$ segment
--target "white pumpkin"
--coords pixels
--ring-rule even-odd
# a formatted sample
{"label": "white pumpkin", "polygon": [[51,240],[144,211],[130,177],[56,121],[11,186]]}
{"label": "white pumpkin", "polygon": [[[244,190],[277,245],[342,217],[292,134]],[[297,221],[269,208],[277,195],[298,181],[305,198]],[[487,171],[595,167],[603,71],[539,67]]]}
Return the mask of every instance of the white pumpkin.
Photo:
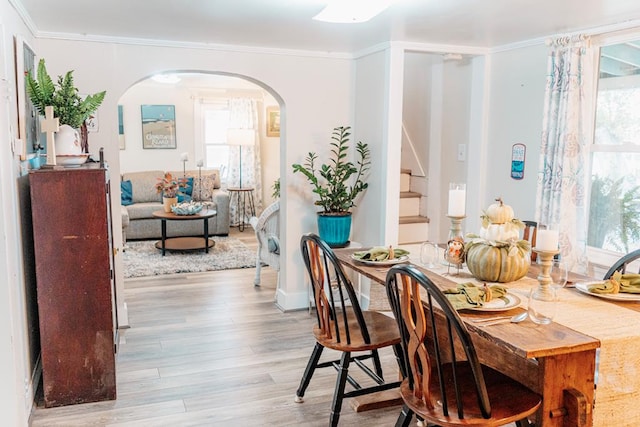
{"label": "white pumpkin", "polygon": [[512,207],[504,204],[502,198],[497,198],[496,201],[497,203],[490,205],[486,211],[486,215],[488,216],[490,223],[497,224],[501,224],[508,223],[512,221],[514,217],[514,212]]}
{"label": "white pumpkin", "polygon": [[519,239],[519,232],[517,226],[511,223],[507,223],[505,224],[489,224],[488,227],[482,227],[479,234],[481,238],[486,240],[501,241],[506,241],[510,239]]}

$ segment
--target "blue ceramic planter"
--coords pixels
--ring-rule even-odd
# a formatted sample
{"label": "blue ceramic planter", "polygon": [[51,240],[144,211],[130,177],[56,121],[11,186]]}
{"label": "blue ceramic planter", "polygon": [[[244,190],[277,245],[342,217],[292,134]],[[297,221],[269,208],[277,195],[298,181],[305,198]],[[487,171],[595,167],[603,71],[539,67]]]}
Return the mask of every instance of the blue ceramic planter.
{"label": "blue ceramic planter", "polygon": [[318,213],[317,218],[319,234],[319,237],[327,243],[331,247],[343,247],[348,245],[352,218],[351,213],[341,214],[332,214]]}

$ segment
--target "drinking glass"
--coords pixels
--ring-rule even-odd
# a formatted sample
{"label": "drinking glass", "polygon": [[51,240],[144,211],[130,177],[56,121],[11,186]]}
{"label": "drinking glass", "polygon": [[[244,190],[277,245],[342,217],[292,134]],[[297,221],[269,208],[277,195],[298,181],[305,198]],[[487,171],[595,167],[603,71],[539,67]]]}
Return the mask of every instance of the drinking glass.
{"label": "drinking glass", "polygon": [[552,281],[551,286],[557,290],[562,288],[566,285],[568,278],[568,269],[565,261],[559,260],[554,260],[549,273]]}
{"label": "drinking glass", "polygon": [[548,292],[541,293],[537,287],[535,287],[530,290],[528,302],[528,313],[530,318],[534,323],[544,325],[552,322],[556,314],[558,301],[557,301],[556,289],[553,287],[549,287]]}
{"label": "drinking glass", "polygon": [[439,248],[436,243],[427,241],[421,245],[420,256],[420,261],[424,266],[428,268],[432,268],[436,267],[438,260]]}

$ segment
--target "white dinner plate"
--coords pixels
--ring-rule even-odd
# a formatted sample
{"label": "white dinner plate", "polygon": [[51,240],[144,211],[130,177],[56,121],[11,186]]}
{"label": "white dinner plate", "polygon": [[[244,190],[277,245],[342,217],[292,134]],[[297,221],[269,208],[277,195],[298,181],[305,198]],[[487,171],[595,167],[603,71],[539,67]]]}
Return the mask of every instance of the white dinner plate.
{"label": "white dinner plate", "polygon": [[468,308],[468,310],[478,311],[493,312],[506,311],[516,307],[520,304],[521,301],[519,297],[513,294],[508,293],[500,298],[493,299],[487,303],[484,303],[483,307]]}
{"label": "white dinner plate", "polygon": [[359,258],[352,254],[351,257],[354,260],[368,265],[372,265],[383,266],[392,265],[405,262],[409,260],[409,256],[405,255],[389,260],[376,261],[370,260],[364,260]]}
{"label": "white dinner plate", "polygon": [[610,300],[619,301],[640,301],[640,294],[623,293],[611,294],[600,294],[589,291],[589,286],[603,282],[603,280],[597,281],[576,283],[575,288],[579,291],[586,294],[597,297]]}

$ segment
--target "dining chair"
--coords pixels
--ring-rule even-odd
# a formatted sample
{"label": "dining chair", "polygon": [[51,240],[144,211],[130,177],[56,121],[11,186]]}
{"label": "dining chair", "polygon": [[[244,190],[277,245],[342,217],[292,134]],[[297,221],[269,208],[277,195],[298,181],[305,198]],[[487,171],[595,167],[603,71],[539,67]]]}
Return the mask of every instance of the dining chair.
{"label": "dining chair", "polygon": [[[537,221],[532,221],[526,220],[522,221],[525,225],[523,233],[523,240],[529,241],[533,250],[534,246],[535,248],[537,233]],[[531,262],[536,261],[537,257],[537,253],[532,250],[531,253]]]}
{"label": "dining chair", "polygon": [[494,369],[480,363],[473,343],[465,325],[442,291],[427,277],[413,265],[396,265],[389,270],[386,277],[387,295],[402,338],[403,357],[401,371],[408,374],[403,380],[400,390],[404,405],[395,426],[408,426],[414,414],[429,424],[452,426],[499,426],[515,422],[518,427],[529,426],[528,417],[536,412],[541,404],[541,397],[523,385]]}
{"label": "dining chair", "polygon": [[[297,391],[295,401],[300,404],[316,368],[333,367],[338,371],[330,417],[330,426],[337,426],[339,420],[343,399],[399,387],[400,381],[388,382],[384,380],[378,349],[391,346],[399,363],[401,349],[399,332],[395,320],[379,312],[361,310],[353,285],[345,273],[335,254],[328,244],[313,233],[302,235],[301,242],[301,251],[310,281],[316,309],[317,325],[312,329],[316,342]],[[360,376],[372,384],[362,385],[348,372],[352,362],[365,373],[368,378]],[[340,359],[320,362],[321,356],[325,347],[342,353]],[[368,359],[372,361],[373,369],[363,362]],[[354,389],[345,392],[347,381]]]}
{"label": "dining chair", "polygon": [[[627,267],[634,261],[640,259],[640,249],[637,249],[623,256],[614,263],[604,276],[603,279],[607,279],[611,278],[616,271],[620,271],[622,274],[626,273]],[[637,272],[640,273],[640,266]]]}

